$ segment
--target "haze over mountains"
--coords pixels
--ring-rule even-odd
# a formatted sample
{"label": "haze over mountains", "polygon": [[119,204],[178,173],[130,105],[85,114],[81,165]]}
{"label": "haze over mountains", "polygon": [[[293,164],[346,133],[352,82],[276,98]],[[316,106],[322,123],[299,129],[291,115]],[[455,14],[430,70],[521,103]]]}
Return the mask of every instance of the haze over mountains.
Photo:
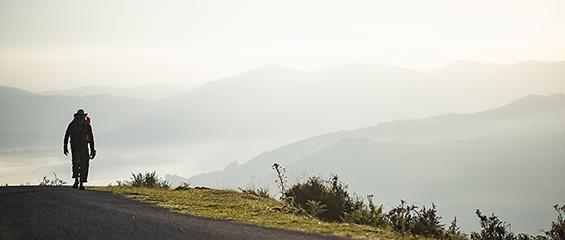
{"label": "haze over mountains", "polygon": [[[419,118],[452,112],[475,112],[501,105],[530,94],[551,94],[565,91],[565,62],[527,62],[511,65],[501,65],[458,62],[438,70],[419,72],[387,66],[364,64],[353,64],[335,67],[321,71],[305,72],[274,66],[267,66],[206,84],[192,91],[162,100],[159,108],[116,133],[111,138],[118,140],[125,136],[134,136],[139,142],[134,144],[160,144],[167,141],[177,142],[182,141],[192,142],[201,140],[216,141],[251,139],[273,139],[283,135],[294,140],[321,133],[356,128],[394,119]],[[151,139],[143,138],[148,134],[161,137]]]}
{"label": "haze over mountains", "polygon": [[[198,184],[209,184],[213,182],[220,184],[230,183],[233,187],[253,183],[253,178],[269,175],[269,183],[272,173],[270,166],[274,163],[290,166],[306,158],[312,160],[314,156],[329,149],[353,143],[361,143],[370,142],[392,146],[396,144],[404,144],[408,147],[419,145],[428,146],[450,142],[483,141],[487,139],[506,139],[525,138],[532,139],[543,136],[559,136],[565,132],[565,95],[561,94],[548,96],[532,95],[520,99],[500,108],[487,111],[469,114],[450,114],[415,120],[400,120],[348,131],[341,131],[312,137],[263,153],[242,165],[232,164],[223,171],[195,176],[189,180]],[[317,171],[325,166],[339,163],[350,164],[352,160],[359,160],[347,157],[347,161],[333,159],[337,161],[326,160],[327,156],[320,159],[320,166],[308,171]],[[347,152],[330,157],[335,158],[344,154],[353,154],[353,152]],[[360,165],[354,165],[347,168],[354,168]],[[344,168],[340,166],[336,171]],[[307,169],[300,169],[299,173]],[[371,161],[370,159],[361,159]]]}
{"label": "haze over mountains", "polygon": [[[420,118],[453,112],[475,112],[503,105],[521,97],[533,94],[549,94],[565,92],[565,62],[523,62],[509,65],[487,64],[471,62],[457,62],[440,69],[428,71],[417,71],[375,64],[350,64],[325,68],[321,70],[305,72],[277,66],[267,66],[208,83],[190,91],[158,100],[149,100],[104,94],[89,96],[56,96],[32,93],[5,87],[0,89],[1,133],[0,150],[45,148],[59,149],[63,131],[77,108],[84,108],[91,115],[96,133],[97,143],[102,149],[116,151],[131,157],[137,155],[161,155],[176,162],[201,162],[198,166],[190,165],[170,173],[186,175],[221,168],[232,161],[244,162],[263,151],[318,134],[369,126],[385,121]],[[95,92],[99,90],[86,90],[83,92]]]}
{"label": "haze over mountains", "polygon": [[[565,62],[526,62],[510,65],[483,64],[470,62],[457,62],[440,69],[420,72],[393,67],[371,64],[352,64],[327,68],[321,71],[305,72],[274,66],[266,66],[237,75],[208,83],[191,91],[156,101],[146,101],[125,97],[103,96],[48,96],[26,95],[10,96],[2,93],[3,104],[0,110],[5,113],[1,133],[16,136],[24,136],[18,131],[23,130],[16,119],[31,119],[28,113],[41,113],[43,120],[35,124],[43,126],[32,132],[45,133],[39,129],[51,129],[60,119],[50,121],[54,116],[64,120],[81,106],[91,113],[103,135],[107,135],[112,146],[148,146],[188,143],[265,140],[269,139],[281,145],[290,139],[296,140],[317,134],[372,125],[379,122],[397,119],[419,118],[452,112],[474,112],[502,105],[521,97],[533,94],[548,94],[565,92]],[[15,147],[27,148],[23,145],[0,143],[0,149]],[[52,146],[50,139],[44,142],[43,146]],[[23,103],[15,109],[14,102]]]}
{"label": "haze over mountains", "polygon": [[565,166],[565,151],[562,147],[565,140],[565,95],[558,94],[549,96],[534,95],[522,98],[508,105],[492,110],[470,114],[451,114],[417,120],[405,120],[385,123],[370,127],[321,135],[290,144],[264,153],[241,165],[231,164],[221,171],[195,176],[188,179],[175,179],[198,185],[233,188],[247,186],[276,188],[274,182],[275,176],[271,167],[273,163],[282,164],[286,169],[290,184],[305,180],[306,176],[326,176],[336,174],[348,183],[351,190],[362,195],[374,194],[377,199],[388,207],[395,205],[400,198],[422,204],[437,203],[447,217],[457,216],[460,223],[466,228],[475,227],[474,209],[496,210],[499,215],[512,219],[513,227],[535,233],[546,225],[532,224],[532,222],[542,223],[553,214],[550,207],[540,210],[540,206],[551,206],[565,198],[565,190],[557,185],[565,181],[563,170]]}
{"label": "haze over mountains", "polygon": [[0,150],[21,149],[54,148],[59,149],[62,142],[62,137],[68,123],[72,120],[73,114],[79,108],[83,108],[92,113],[94,122],[99,136],[116,130],[129,122],[137,116],[151,109],[155,105],[153,101],[105,95],[87,96],[49,96],[37,94],[18,89],[0,86],[0,120],[2,124],[0,124]]}
{"label": "haze over mountains", "polygon": [[[557,93],[565,93],[565,62],[525,62],[508,65],[457,62],[436,70],[418,71],[373,64],[352,64],[330,67],[315,71],[300,71],[277,66],[267,66],[208,83],[188,91],[178,89],[156,90],[153,95],[90,87],[41,94],[0,86],[0,181],[12,184],[31,182],[54,171],[64,178],[70,174],[68,160],[60,152],[64,130],[77,108],[84,108],[92,117],[99,154],[92,166],[92,183],[103,184],[127,178],[130,172],[156,170],[162,174],[173,174],[185,177],[200,174],[187,180],[192,184],[217,187],[272,186],[273,180],[271,166],[275,161],[288,168],[290,181],[314,174],[338,174],[359,194],[373,193],[382,203],[393,205],[401,198],[425,204],[434,201],[445,211],[444,216],[458,215],[467,228],[474,220],[473,211],[477,206],[488,211],[495,209],[512,220],[517,228],[534,233],[538,227],[531,218],[544,222],[552,217],[551,206],[558,200],[565,198],[563,191],[553,189],[555,183],[565,180],[562,176],[565,104],[564,96]],[[85,92],[98,94],[82,96]],[[514,212],[522,206],[523,212]],[[543,212],[534,216],[534,210]]]}

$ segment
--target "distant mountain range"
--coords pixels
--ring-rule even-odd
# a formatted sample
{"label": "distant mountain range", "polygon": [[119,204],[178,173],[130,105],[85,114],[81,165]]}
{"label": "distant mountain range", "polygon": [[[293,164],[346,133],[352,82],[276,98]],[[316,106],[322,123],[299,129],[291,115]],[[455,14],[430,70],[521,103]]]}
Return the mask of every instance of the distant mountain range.
{"label": "distant mountain range", "polygon": [[[390,206],[401,198],[425,204],[435,200],[444,216],[457,216],[465,224],[475,223],[474,207],[496,212],[513,220],[513,226],[533,233],[542,227],[530,224],[553,219],[552,205],[565,199],[565,190],[556,186],[565,180],[565,147],[565,97],[561,93],[565,93],[565,62],[526,62],[504,65],[457,62],[443,68],[429,71],[415,71],[394,67],[370,64],[351,64],[307,72],[276,66],[267,66],[208,83],[190,91],[154,100],[149,95],[141,97],[100,89],[101,94],[77,96],[72,91],[56,93],[39,94],[8,87],[0,87],[0,151],[27,149],[60,149],[65,128],[78,108],[83,108],[91,114],[100,155],[95,173],[104,173],[109,180],[129,171],[156,169],[164,173],[176,174],[175,168],[217,169],[230,162],[223,170],[199,175],[186,179],[169,175],[173,181],[216,187],[273,186],[272,163],[285,165],[290,182],[314,175],[338,174],[359,194],[373,193],[378,201]],[[10,152],[8,160],[16,170],[24,167]],[[39,161],[34,163],[36,170],[50,167]],[[62,158],[60,150],[51,154]],[[170,153],[177,148],[182,148],[180,153]]]}
{"label": "distant mountain range", "polygon": [[[431,146],[435,144],[456,143],[475,141],[479,142],[488,140],[532,139],[549,136],[555,137],[565,133],[565,94],[556,94],[549,96],[532,95],[520,99],[500,108],[472,114],[450,114],[415,120],[400,120],[354,130],[334,132],[309,138],[263,153],[243,164],[231,164],[224,170],[192,177],[190,181],[196,184],[205,184],[215,186],[221,184],[230,183],[234,187],[252,183],[264,176],[270,179],[272,172],[271,165],[276,162],[288,167],[306,158],[313,162],[313,157],[329,149],[353,143],[371,143],[390,146],[400,145],[413,146]],[[324,158],[326,164],[320,163],[320,167],[331,163],[351,163],[352,159],[345,161],[334,161]],[[319,168],[312,168],[309,172],[316,172]],[[294,173],[299,173],[305,169],[297,169]]]}
{"label": "distant mountain range", "polygon": [[59,149],[62,145],[64,132],[68,123],[73,119],[73,114],[78,108],[82,108],[91,113],[97,137],[101,137],[125,125],[142,114],[152,109],[157,104],[153,101],[107,95],[85,96],[47,96],[13,88],[0,86],[0,150],[18,149],[51,148]]}
{"label": "distant mountain range", "polygon": [[[565,190],[557,186],[565,180],[565,147],[565,94],[546,96],[534,95],[522,98],[502,107],[487,111],[470,114],[450,114],[416,120],[400,120],[354,130],[338,132],[316,136],[265,152],[243,164],[231,164],[223,170],[195,176],[183,181],[196,185],[230,188],[251,186],[276,188],[274,182],[275,176],[271,166],[276,162],[286,168],[290,183],[303,180],[308,176],[327,176],[337,174],[349,184],[351,189],[360,194],[374,194],[379,201],[390,206],[402,198],[424,204],[433,201],[450,216],[455,215],[467,226],[475,222],[473,209],[479,208],[496,211],[511,218],[514,226],[534,232],[543,227],[531,224],[552,216],[550,206],[565,199]],[[544,205],[543,214],[539,212]]]}
{"label": "distant mountain range", "polygon": [[[89,90],[77,89],[55,93],[53,97],[21,91],[4,87],[0,89],[2,120],[0,132],[4,136],[0,145],[0,149],[15,147],[51,146],[52,138],[59,136],[48,133],[63,122],[78,108],[84,108],[97,118],[97,131],[103,132],[110,146],[148,146],[190,143],[235,141],[272,141],[281,145],[290,139],[299,139],[318,134],[367,126],[392,119],[418,118],[450,112],[472,112],[490,108],[530,94],[547,94],[565,92],[565,62],[526,62],[509,65],[484,64],[469,62],[457,62],[443,68],[430,71],[413,71],[395,67],[370,64],[349,64],[312,72],[297,71],[277,66],[266,66],[227,78],[207,83],[191,91],[154,101],[114,95],[123,95],[118,91],[113,93],[109,89]],[[61,96],[63,92],[70,95],[86,92],[106,92],[102,95],[82,96]],[[21,145],[13,139],[27,138]]]}
{"label": "distant mountain range", "polygon": [[[183,141],[189,142],[210,141],[235,141],[259,139],[275,139],[283,136],[287,139],[299,139],[318,134],[373,125],[387,120],[419,118],[453,112],[474,112],[503,105],[515,99],[532,94],[549,94],[565,92],[565,62],[526,62],[509,65],[482,64],[467,62],[457,62],[444,68],[430,71],[414,71],[394,67],[369,64],[350,64],[313,72],[298,71],[277,66],[266,66],[231,77],[208,83],[192,91],[161,100],[158,108],[112,135],[112,139],[123,142],[125,138],[138,140],[137,144],[151,145]],[[159,136],[150,139],[145,136]]]}

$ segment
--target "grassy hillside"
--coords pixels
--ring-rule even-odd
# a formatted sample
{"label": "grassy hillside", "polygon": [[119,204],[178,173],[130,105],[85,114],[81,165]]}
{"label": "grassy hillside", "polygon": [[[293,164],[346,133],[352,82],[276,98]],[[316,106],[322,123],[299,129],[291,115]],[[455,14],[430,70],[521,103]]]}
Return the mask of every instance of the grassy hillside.
{"label": "grassy hillside", "polygon": [[175,190],[148,188],[126,187],[108,186],[110,187],[96,187],[95,190],[113,192],[129,198],[163,207],[177,213],[227,220],[273,228],[281,228],[291,230],[316,233],[361,239],[426,239],[421,237],[402,236],[389,229],[380,229],[354,224],[324,222],[307,216],[289,213],[281,202],[273,199],[262,197],[247,193],[242,193],[229,190],[200,189]]}

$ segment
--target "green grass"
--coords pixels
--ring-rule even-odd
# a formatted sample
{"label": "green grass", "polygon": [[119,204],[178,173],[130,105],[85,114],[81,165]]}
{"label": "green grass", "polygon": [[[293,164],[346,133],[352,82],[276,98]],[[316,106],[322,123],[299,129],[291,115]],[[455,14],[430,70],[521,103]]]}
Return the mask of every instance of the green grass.
{"label": "green grass", "polygon": [[417,237],[400,235],[389,229],[381,229],[362,225],[343,223],[334,223],[324,222],[307,216],[288,213],[281,202],[270,198],[259,197],[255,195],[228,190],[200,189],[176,190],[148,188],[126,187],[109,186],[90,188],[95,190],[113,192],[129,198],[163,207],[177,213],[220,219],[268,227],[285,229],[306,232],[311,232],[360,239],[425,239]]}

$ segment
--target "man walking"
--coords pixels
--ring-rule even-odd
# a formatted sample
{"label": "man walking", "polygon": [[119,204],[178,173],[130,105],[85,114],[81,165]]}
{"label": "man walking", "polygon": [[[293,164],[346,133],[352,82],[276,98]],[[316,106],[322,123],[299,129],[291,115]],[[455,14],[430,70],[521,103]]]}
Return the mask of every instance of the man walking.
{"label": "man walking", "polygon": [[[94,158],[96,155],[96,151],[94,147],[94,139],[91,125],[86,123],[85,119],[87,115],[83,109],[79,109],[74,115],[74,117],[67,127],[64,139],[64,145],[63,150],[64,154],[68,156],[68,146],[69,138],[70,136],[72,163],[72,176],[75,180],[73,188],[79,188],[79,190],[85,190],[83,183],[87,181],[89,164],[89,160]],[[88,149],[88,144],[90,147],[90,155]]]}

